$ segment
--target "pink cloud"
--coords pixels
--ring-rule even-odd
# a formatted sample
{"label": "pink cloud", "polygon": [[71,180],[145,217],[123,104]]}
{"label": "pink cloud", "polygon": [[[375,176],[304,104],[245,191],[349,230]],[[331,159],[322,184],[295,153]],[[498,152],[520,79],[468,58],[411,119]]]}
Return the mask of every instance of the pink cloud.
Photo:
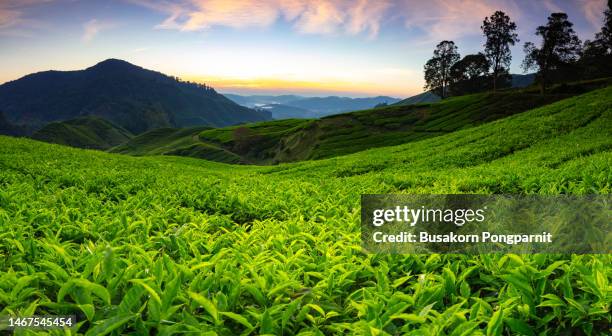
{"label": "pink cloud", "polygon": [[26,17],[26,11],[28,7],[52,1],[53,0],[2,0],[0,3],[0,34],[7,35],[15,35],[24,36],[28,35],[24,28],[28,28],[28,26],[36,26],[37,22]]}
{"label": "pink cloud", "polygon": [[302,33],[315,34],[345,33],[354,35],[364,33],[373,36],[377,34],[385,12],[392,3],[388,0],[240,0],[233,1],[215,0],[185,0],[177,2],[162,0],[127,0],[129,1],[168,14],[168,16],[157,28],[176,29],[187,31],[194,31],[206,29],[215,26],[224,26],[236,28],[257,27],[267,27],[279,20],[283,19],[293,24],[293,28]]}
{"label": "pink cloud", "polygon": [[579,5],[587,20],[594,28],[600,28],[603,24],[603,14],[606,7],[606,0],[580,0]]}
{"label": "pink cloud", "polygon": [[404,0],[402,4],[404,21],[407,28],[418,28],[424,31],[425,35],[423,41],[433,41],[447,39],[453,39],[472,34],[480,34],[480,27],[484,18],[492,14],[497,10],[502,10],[515,20],[520,14],[520,10],[513,2],[507,1],[453,0],[436,0],[420,1]]}

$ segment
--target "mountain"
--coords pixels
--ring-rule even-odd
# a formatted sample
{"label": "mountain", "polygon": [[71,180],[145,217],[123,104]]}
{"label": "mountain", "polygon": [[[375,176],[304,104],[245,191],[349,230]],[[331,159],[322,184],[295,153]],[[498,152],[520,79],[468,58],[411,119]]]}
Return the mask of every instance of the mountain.
{"label": "mountain", "polygon": [[277,120],[282,119],[287,119],[296,118],[300,119],[315,118],[317,117],[316,113],[305,109],[293,106],[281,104],[269,104],[267,105],[263,105],[257,108],[262,109],[270,112],[273,119]]}
{"label": "mountain", "polygon": [[285,103],[287,105],[297,107],[315,112],[316,116],[323,116],[372,108],[380,104],[392,104],[401,100],[399,99],[386,96],[371,97],[365,98],[355,98],[332,96],[327,97],[317,97],[305,98],[289,101]]}
{"label": "mountain", "polygon": [[38,129],[51,122],[67,120],[82,116],[93,115],[101,117],[136,134],[159,127],[183,127],[199,125],[222,126],[272,119],[267,111],[256,111],[239,105],[219,94],[212,88],[202,85],[187,82],[116,59],[109,59],[84,70],[72,71],[46,71],[28,75],[17,80],[0,85],[0,108],[10,123]]}
{"label": "mountain", "polygon": [[295,95],[280,95],[276,96],[272,95],[249,95],[245,96],[236,94],[225,93],[223,95],[236,103],[250,108],[259,107],[264,105],[277,104],[285,104],[288,102],[305,98],[306,97]]}
{"label": "mountain", "polygon": [[8,122],[5,117],[3,113],[0,111],[0,135],[6,135],[17,136],[22,135],[25,133],[23,129]]}
{"label": "mountain", "polygon": [[74,147],[94,149],[107,149],[111,147],[116,146],[129,140],[133,136],[130,132],[107,121],[97,116],[86,116],[60,122],[53,122],[48,124],[41,129],[35,132],[31,137],[37,140],[66,145]]}
{"label": "mountain", "polygon": [[440,101],[440,97],[430,91],[429,91],[407,98],[396,103],[396,105],[409,105],[427,103],[431,103]]}
{"label": "mountain", "polygon": [[515,88],[519,88],[526,87],[532,84],[535,80],[536,74],[531,73],[533,74],[513,74],[511,75],[512,79],[512,87]]}
{"label": "mountain", "polygon": [[[274,119],[299,118],[316,118],[329,115],[360,110],[369,109],[381,104],[392,104],[400,101],[400,99],[384,96],[361,98],[354,98],[333,96],[325,97],[305,97],[293,95],[282,95],[278,96],[262,95],[243,96],[234,94],[225,94],[225,96],[237,103],[247,107],[256,108],[262,108],[272,111]],[[274,116],[275,111],[277,116]]]}

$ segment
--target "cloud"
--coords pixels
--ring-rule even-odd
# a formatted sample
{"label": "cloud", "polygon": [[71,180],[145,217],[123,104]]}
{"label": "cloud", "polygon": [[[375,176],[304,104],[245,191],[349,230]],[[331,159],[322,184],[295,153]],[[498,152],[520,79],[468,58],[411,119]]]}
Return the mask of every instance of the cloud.
{"label": "cloud", "polygon": [[282,19],[292,24],[293,28],[301,33],[310,34],[334,34],[343,33],[353,35],[364,33],[371,37],[377,35],[385,13],[391,6],[391,0],[237,0],[233,1],[217,0],[186,0],[178,1],[156,0],[126,0],[169,15],[157,28],[170,29],[177,29],[183,31],[196,31],[206,29],[215,26],[223,26],[235,28],[262,27],[267,27]]}
{"label": "cloud", "polygon": [[570,3],[551,0],[536,2],[525,0],[232,0],[124,0],[165,14],[167,16],[156,27],[163,29],[174,29],[182,31],[201,31],[217,26],[229,27],[237,29],[267,27],[281,21],[288,23],[297,33],[326,35],[333,34],[363,35],[373,39],[379,35],[381,28],[385,25],[403,24],[405,28],[419,34],[415,42],[429,43],[446,39],[456,39],[471,35],[479,35],[483,19],[497,10],[505,11],[519,26],[519,31],[528,26],[530,32],[534,13],[561,11],[561,6],[578,8],[592,25],[600,26],[601,15],[605,0],[575,0]]}
{"label": "cloud", "polygon": [[85,42],[89,42],[93,40],[101,31],[113,28],[115,24],[108,22],[102,22],[96,19],[91,20],[86,22],[83,26],[84,31],[83,33],[82,40]]}
{"label": "cloud", "polygon": [[35,26],[36,24],[35,20],[27,18],[26,12],[28,8],[42,3],[51,2],[51,0],[2,0],[0,3],[0,33],[13,33],[18,32],[18,35],[24,35],[23,29],[29,26]]}
{"label": "cloud", "polygon": [[423,33],[422,41],[426,42],[455,39],[468,35],[481,34],[480,27],[485,17],[489,16],[497,10],[501,10],[505,12],[515,21],[520,14],[520,10],[513,1],[508,1],[452,0],[434,0],[420,1],[404,0],[401,4],[402,9],[400,12],[404,19],[405,26],[409,29],[420,29]]}
{"label": "cloud", "polygon": [[598,28],[602,26],[603,22],[604,11],[606,7],[606,0],[580,0],[579,3],[581,9],[585,16],[587,20],[594,28]]}

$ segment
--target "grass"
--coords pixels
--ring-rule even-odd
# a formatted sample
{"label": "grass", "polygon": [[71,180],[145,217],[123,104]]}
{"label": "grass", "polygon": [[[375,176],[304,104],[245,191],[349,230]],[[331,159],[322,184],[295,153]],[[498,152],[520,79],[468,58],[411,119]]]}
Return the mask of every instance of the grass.
{"label": "grass", "polygon": [[[220,156],[219,161],[232,163],[239,162],[257,164],[271,164],[328,158],[357,152],[371,148],[391,146],[430,138],[502,118],[569,97],[572,94],[552,94],[543,96],[538,94],[512,91],[493,94],[486,93],[451,98],[438,103],[410,105],[411,106],[398,105],[331,116],[314,120],[291,119],[256,123],[223,128],[208,129],[201,132],[198,141],[208,146],[232,155]],[[128,146],[121,146],[118,152],[139,155],[151,155],[167,153],[170,148],[176,153],[188,156],[193,152],[183,150],[174,139],[167,140],[161,134],[158,140],[147,138],[133,140]],[[236,128],[247,128],[249,132],[246,139],[235,140]],[[188,145],[194,144],[190,137]]]}
{"label": "grass", "polygon": [[129,140],[133,136],[130,132],[99,117],[93,116],[85,116],[61,122],[54,122],[47,125],[33,134],[32,138],[42,141],[67,145],[74,147],[94,149],[107,149],[125,142]]}
{"label": "grass", "polygon": [[343,157],[273,166],[237,166],[179,157],[133,157],[71,148],[0,136],[0,314],[77,314],[80,322],[77,334],[100,335],[166,335],[188,333],[211,335],[267,334],[302,335],[345,334],[376,335],[604,335],[609,333],[612,267],[611,255],[366,255],[359,246],[359,196],[363,193],[429,193],[610,194],[612,186],[612,88],[607,88],[475,127],[404,145],[372,149]]}

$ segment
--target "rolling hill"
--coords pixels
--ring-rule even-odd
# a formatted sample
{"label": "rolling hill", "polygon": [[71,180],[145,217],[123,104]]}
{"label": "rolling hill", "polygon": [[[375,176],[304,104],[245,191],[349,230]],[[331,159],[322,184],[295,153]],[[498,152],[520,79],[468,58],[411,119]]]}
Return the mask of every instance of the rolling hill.
{"label": "rolling hill", "polygon": [[252,110],[236,104],[218,93],[214,89],[193,83],[183,82],[173,77],[139,67],[121,60],[109,59],[84,70],[74,71],[47,71],[28,75],[17,80],[0,85],[0,108],[9,122],[38,130],[50,122],[67,120],[82,116],[91,115],[101,117],[136,134],[156,128],[165,127],[185,127],[201,125],[218,126],[227,126],[241,123],[268,120],[272,118],[268,112]]}
{"label": "rolling hill", "polygon": [[366,194],[402,193],[411,194],[610,194],[612,190],[612,88],[605,88],[453,133],[397,146],[377,148],[341,157],[267,167],[230,165],[181,157],[135,157],[76,149],[24,139],[0,136],[0,236],[4,237],[0,249],[0,305],[7,311],[45,315],[78,315],[79,323],[74,333],[159,335],[209,332],[219,335],[261,334],[414,335],[488,334],[493,335],[607,335],[609,330],[609,293],[611,255],[527,254],[439,255],[369,253],[360,247],[360,195]]}
{"label": "rolling hill", "polygon": [[86,116],[65,121],[49,123],[41,129],[35,132],[31,137],[37,140],[82,148],[95,149],[107,149],[118,145],[127,141],[133,136],[130,132],[99,117],[93,116]]}
{"label": "rolling hill", "polygon": [[244,163],[239,156],[221,147],[208,144],[199,140],[199,134],[210,127],[193,127],[191,128],[164,128],[152,130],[136,136],[128,141],[110,149],[110,152],[140,156],[143,155],[168,155],[185,156],[214,161],[230,163]]}
{"label": "rolling hill", "polygon": [[[198,142],[232,153],[240,158],[239,162],[258,164],[269,164],[327,158],[357,152],[376,147],[397,145],[438,136],[509,116],[571,96],[571,94],[558,94],[542,95],[517,91],[494,94],[485,93],[446,99],[437,103],[413,105],[395,105],[373,109],[330,116],[319,119],[290,119],[249,124],[224,128],[207,129],[201,132],[197,138]],[[122,148],[121,153],[143,155],[154,155],[158,152],[142,140],[132,147]],[[182,150],[181,142],[173,142],[169,144],[164,142],[160,144],[168,153],[168,147],[177,150],[173,153],[190,153]],[[193,135],[189,134],[189,141],[195,141]],[[236,162],[233,157],[230,162]]]}

